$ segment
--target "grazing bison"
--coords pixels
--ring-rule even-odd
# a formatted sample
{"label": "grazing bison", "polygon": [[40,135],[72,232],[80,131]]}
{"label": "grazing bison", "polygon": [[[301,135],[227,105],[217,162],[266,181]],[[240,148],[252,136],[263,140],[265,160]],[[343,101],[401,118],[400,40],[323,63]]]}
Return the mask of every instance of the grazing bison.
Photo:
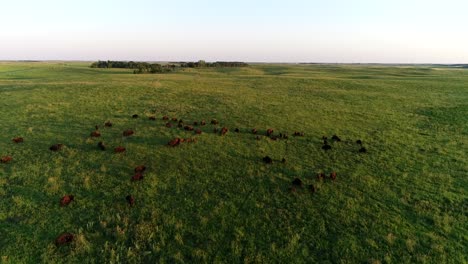
{"label": "grazing bison", "polygon": [[298,178],[295,178],[292,182],[292,184],[293,186],[302,187],[303,183],[301,182],[303,181]]}
{"label": "grazing bison", "polygon": [[294,132],[294,134],[292,135],[297,136],[304,136],[304,132],[296,132],[298,131]]}
{"label": "grazing bison", "polygon": [[164,125],[168,128],[172,128],[172,123],[169,122]]}
{"label": "grazing bison", "polygon": [[339,142],[342,140],[336,135],[333,135],[332,138],[332,140]]}
{"label": "grazing bison", "polygon": [[330,175],[330,179],[334,181],[334,179],[335,181],[337,176],[336,172],[332,172]]}
{"label": "grazing bison", "polygon": [[286,163],[286,159],[284,157],[281,162],[284,163]]}
{"label": "grazing bison", "polygon": [[142,165],[135,167],[134,171],[137,173],[140,172],[142,173],[146,171],[146,166]]}
{"label": "grazing bison", "polygon": [[192,131],[195,129],[191,126],[188,126],[188,125],[184,127],[184,130],[188,131]]}
{"label": "grazing bison", "polygon": [[234,132],[235,131],[237,133],[241,132],[240,131],[239,128],[235,128]]}
{"label": "grazing bison", "polygon": [[128,130],[123,131],[123,136],[125,137],[132,136],[134,133],[134,131],[130,129],[126,129]]}
{"label": "grazing bison", "polygon": [[101,133],[100,132],[96,130],[96,131],[91,132],[90,136],[93,137],[100,137],[101,135]]}
{"label": "grazing bison", "polygon": [[140,116],[138,114],[134,114],[133,116],[132,114],[132,118],[138,118]]}
{"label": "grazing bison", "polygon": [[288,137],[289,139],[288,134],[284,133],[285,134],[281,133],[279,135],[280,140],[281,139],[288,139]]}
{"label": "grazing bison", "polygon": [[172,121],[177,122],[178,120],[178,118],[174,117],[173,116]]}
{"label": "grazing bison", "polygon": [[269,156],[265,156],[263,159],[263,162],[267,164],[272,164],[273,162],[273,161]]}
{"label": "grazing bison", "polygon": [[356,142],[356,144],[362,145],[362,142],[359,138]]}
{"label": "grazing bison", "polygon": [[257,129],[253,128],[255,129],[252,129],[252,133],[255,134],[257,134],[258,130],[257,132]]}
{"label": "grazing bison", "polygon": [[74,238],[74,235],[70,233],[66,232],[61,234],[55,239],[55,242],[56,246],[60,246],[73,242]]}
{"label": "grazing bison", "polygon": [[169,146],[173,147],[177,146],[182,142],[184,142],[179,138],[175,138],[171,140],[168,144]]}
{"label": "grazing bison", "polygon": [[319,180],[323,180],[325,178],[325,174],[323,173],[318,173],[317,176],[318,181]]}
{"label": "grazing bison", "polygon": [[101,141],[102,142],[98,142],[97,147],[98,145],[98,148],[104,151],[105,149],[106,151],[106,147],[105,144]]}
{"label": "grazing bison", "polygon": [[126,198],[127,201],[130,206],[133,206],[135,202],[135,200],[133,196],[129,195],[127,195]]}
{"label": "grazing bison", "polygon": [[64,145],[62,144],[56,144],[52,145],[49,149],[52,151],[58,151],[62,149]]}
{"label": "grazing bison", "polygon": [[274,141],[278,140],[279,137],[277,136],[270,136],[270,139]]}
{"label": "grazing bison", "polygon": [[60,201],[60,206],[65,206],[69,205],[73,200],[74,202],[74,196],[72,195],[66,195],[62,197]]}
{"label": "grazing bison", "polygon": [[151,116],[150,115],[149,120],[154,121],[156,120],[156,117],[155,116]]}
{"label": "grazing bison", "polygon": [[122,153],[126,151],[126,148],[121,146],[117,146],[119,147],[114,148],[114,152],[117,153]]}
{"label": "grazing bison", "polygon": [[25,140],[21,137],[18,137],[14,138],[11,140],[15,143],[23,143],[24,141]]}
{"label": "grazing bison", "polygon": [[133,177],[132,175],[131,181],[139,181],[143,180],[144,176],[143,177],[143,173],[139,172],[140,173],[135,173]]}
{"label": "grazing bison", "polygon": [[202,126],[206,125],[206,121],[204,120],[203,119],[200,123],[201,127]]}
{"label": "grazing bison", "polygon": [[216,125],[220,124],[218,123],[220,122],[215,119],[213,119],[212,121],[211,119],[211,124]]}
{"label": "grazing bison", "polygon": [[271,136],[273,134],[274,130],[270,128],[268,130],[267,128],[266,134],[267,136]]}
{"label": "grazing bison", "polygon": [[105,124],[105,127],[112,127],[113,124],[109,121],[108,120]]}
{"label": "grazing bison", "polygon": [[169,120],[169,117],[167,116],[163,116],[162,119],[165,120]]}
{"label": "grazing bison", "polygon": [[221,129],[220,135],[223,136],[227,134],[228,130],[228,128],[224,127]]}
{"label": "grazing bison", "polygon": [[312,184],[311,183],[308,187],[308,188],[311,193],[315,193],[317,191],[314,185]]}
{"label": "grazing bison", "polygon": [[200,129],[196,129],[195,133],[199,135],[202,134],[202,130]]}
{"label": "grazing bison", "polygon": [[193,124],[193,126],[198,126],[198,122],[196,121],[194,121]]}
{"label": "grazing bison", "polygon": [[331,148],[331,145],[325,143],[322,147],[323,150],[331,150],[332,146]]}
{"label": "grazing bison", "polygon": [[12,157],[10,156],[3,156],[2,158],[1,156],[0,163],[7,163],[11,161],[12,161]]}
{"label": "grazing bison", "polygon": [[364,147],[362,147],[359,149],[359,153],[366,153],[367,151],[368,150]]}

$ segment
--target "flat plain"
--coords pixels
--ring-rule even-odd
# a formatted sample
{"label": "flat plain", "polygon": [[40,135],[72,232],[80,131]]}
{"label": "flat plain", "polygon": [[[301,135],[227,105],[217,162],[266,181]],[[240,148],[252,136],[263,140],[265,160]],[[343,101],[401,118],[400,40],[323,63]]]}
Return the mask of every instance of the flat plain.
{"label": "flat plain", "polygon": [[[1,62],[0,70],[0,156],[12,156],[10,163],[0,163],[0,256],[3,263],[123,263],[379,263],[466,263],[468,248],[468,70],[438,66],[333,65],[256,64],[243,68],[189,69],[167,74],[136,74],[124,69],[90,69],[90,63],[66,62]],[[162,120],[163,116],[174,117],[203,132],[200,136],[178,127],[178,122]],[[64,232],[73,233],[74,242],[61,246],[55,246],[55,237]],[[197,142],[171,147],[166,144],[175,137],[196,138]],[[147,166],[143,181],[131,181],[135,166]],[[264,135],[270,127],[276,135],[288,133],[288,138],[273,140]],[[59,201],[65,194],[74,194],[74,201],[61,208]],[[328,174],[336,171],[337,179],[316,179],[319,173]],[[49,146],[60,143],[65,145],[59,152],[50,151]],[[290,188],[295,177],[303,181],[303,187]],[[322,150],[323,136],[327,136],[331,150]],[[223,127],[230,129],[224,137],[213,131]],[[122,137],[122,131],[134,129],[134,136]],[[97,124],[100,138],[89,137]],[[126,147],[126,153],[113,153],[116,146]],[[125,199],[130,193],[136,203],[131,207]],[[104,152],[96,146],[101,140],[108,147]],[[24,143],[12,143],[14,137],[24,137]],[[263,163],[264,156],[272,157],[272,164]],[[367,151],[361,154],[358,139]],[[113,127],[104,127],[105,121],[112,121]],[[303,132],[305,136],[293,136],[294,132]],[[213,119],[219,120],[219,125],[210,124]],[[330,140],[336,134],[342,141]]]}

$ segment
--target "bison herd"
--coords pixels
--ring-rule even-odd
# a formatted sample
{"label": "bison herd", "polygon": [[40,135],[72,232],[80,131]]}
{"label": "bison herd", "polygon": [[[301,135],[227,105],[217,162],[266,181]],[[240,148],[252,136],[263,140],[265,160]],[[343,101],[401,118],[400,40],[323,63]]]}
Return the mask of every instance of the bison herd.
{"label": "bison herd", "polygon": [[[165,123],[165,127],[172,128],[173,124],[170,120],[177,123],[177,127],[182,128],[186,131],[194,131],[195,136],[202,134],[201,128],[195,127],[207,125],[205,120],[191,122],[192,125],[185,125],[182,119],[174,117],[170,119],[168,116],[163,116],[162,119]],[[170,147],[177,147],[184,143],[193,143],[197,142],[197,138],[183,138],[177,137],[170,140],[167,144]],[[142,181],[147,168],[144,164],[134,168],[134,173],[130,180],[133,182]],[[75,239],[74,235],[66,232],[61,234],[56,238],[55,243],[58,246],[70,243]],[[285,133],[274,134],[273,128],[267,128],[264,135],[272,140],[288,139],[288,135]],[[213,119],[210,123],[215,126],[214,133],[219,133],[219,135],[224,136],[228,134],[229,130],[226,126],[218,130],[219,120]],[[291,183],[290,192],[295,192],[304,186],[303,181],[296,177]],[[67,206],[74,201],[75,197],[70,194],[63,196],[60,200],[60,206],[63,207]],[[327,178],[334,182],[338,176],[333,170],[328,177],[323,173],[317,174],[317,180],[321,181]],[[323,144],[321,148],[325,151],[331,150],[332,146],[328,141],[328,137],[322,136]],[[58,143],[49,147],[50,151],[59,151],[64,148],[64,144]],[[101,137],[101,132],[96,124],[95,130],[90,133],[90,137],[95,138]],[[122,132],[122,137],[129,137],[134,135],[135,131],[131,129],[127,129]],[[363,142],[359,139],[355,143],[360,146],[358,153],[366,153],[367,149],[363,146]],[[14,159],[10,156],[0,156],[0,163],[9,163]],[[130,194],[125,197],[127,202],[130,206],[134,206],[135,202],[135,198]],[[124,153],[127,149],[122,146],[116,146],[113,153]],[[270,156],[266,156],[261,159],[266,164],[273,164],[274,160]],[[254,135],[257,140],[261,139],[259,132],[255,127],[249,131]],[[98,149],[104,151],[107,149],[104,142],[100,141],[97,145]],[[315,193],[318,189],[311,183],[307,188],[311,193]],[[24,143],[23,137],[16,137],[11,140],[15,143]],[[341,138],[334,134],[330,139],[334,142],[342,142]],[[299,137],[304,137],[304,132],[295,131],[292,136]],[[111,127],[114,125],[109,121],[104,123],[104,127]],[[130,116],[135,119],[139,118],[138,113]],[[242,130],[235,127],[234,131],[239,134]],[[156,116],[150,116],[149,120],[156,121]],[[281,163],[286,163],[286,159],[282,157]]]}

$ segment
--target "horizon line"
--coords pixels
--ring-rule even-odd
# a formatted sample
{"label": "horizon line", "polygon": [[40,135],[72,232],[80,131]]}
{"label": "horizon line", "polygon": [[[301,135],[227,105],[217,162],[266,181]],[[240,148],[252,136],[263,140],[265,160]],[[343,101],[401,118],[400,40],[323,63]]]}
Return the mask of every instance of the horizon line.
{"label": "horizon line", "polygon": [[[463,66],[468,65],[468,62],[464,63],[447,63],[425,62],[407,63],[409,62],[323,62],[301,61],[290,62],[280,61],[254,61],[232,60],[204,60],[207,62],[241,62],[255,64],[332,64],[353,65],[357,65],[361,64],[366,65],[458,65]],[[91,60],[69,59],[62,60],[52,59],[39,59],[41,60],[33,59],[0,59],[0,62],[85,62],[108,61],[140,62],[157,63],[168,63],[191,62],[196,62],[201,60],[136,60],[117,60],[113,59],[103,60]]]}

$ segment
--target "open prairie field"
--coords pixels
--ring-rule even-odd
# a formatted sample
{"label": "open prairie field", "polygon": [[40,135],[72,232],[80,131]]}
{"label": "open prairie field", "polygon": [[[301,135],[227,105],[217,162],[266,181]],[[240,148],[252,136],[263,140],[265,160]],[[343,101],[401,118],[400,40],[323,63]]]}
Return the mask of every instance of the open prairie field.
{"label": "open prairie field", "polygon": [[[18,63],[0,62],[0,157],[6,158],[0,165],[0,256],[3,263],[122,263],[380,263],[466,263],[468,248],[468,69],[421,66],[333,65],[253,65],[244,68],[190,69],[168,74],[133,74],[129,69],[89,69],[90,63]],[[73,234],[72,242],[57,246],[56,238],[65,231]],[[172,147],[167,143],[176,137],[197,140]],[[66,206],[59,205],[63,195],[73,195],[74,199]],[[140,165],[146,166],[142,180],[133,170]],[[64,144],[57,152],[48,149],[55,144]],[[100,137],[90,137],[97,124]],[[123,131],[133,129],[134,135],[123,137]],[[122,153],[113,153],[118,145],[127,149]],[[23,137],[24,143],[13,143],[15,137]],[[219,135],[223,126],[229,130],[225,135]],[[323,150],[324,136],[330,149]],[[105,151],[98,147],[98,142],[104,142]],[[266,136],[267,129],[273,129],[272,136]],[[184,130],[184,126],[193,126],[193,131]],[[125,198],[132,195],[133,206]],[[336,171],[335,181],[328,176]],[[108,121],[113,122],[110,128],[103,124]],[[316,176],[325,173],[323,180]]]}

